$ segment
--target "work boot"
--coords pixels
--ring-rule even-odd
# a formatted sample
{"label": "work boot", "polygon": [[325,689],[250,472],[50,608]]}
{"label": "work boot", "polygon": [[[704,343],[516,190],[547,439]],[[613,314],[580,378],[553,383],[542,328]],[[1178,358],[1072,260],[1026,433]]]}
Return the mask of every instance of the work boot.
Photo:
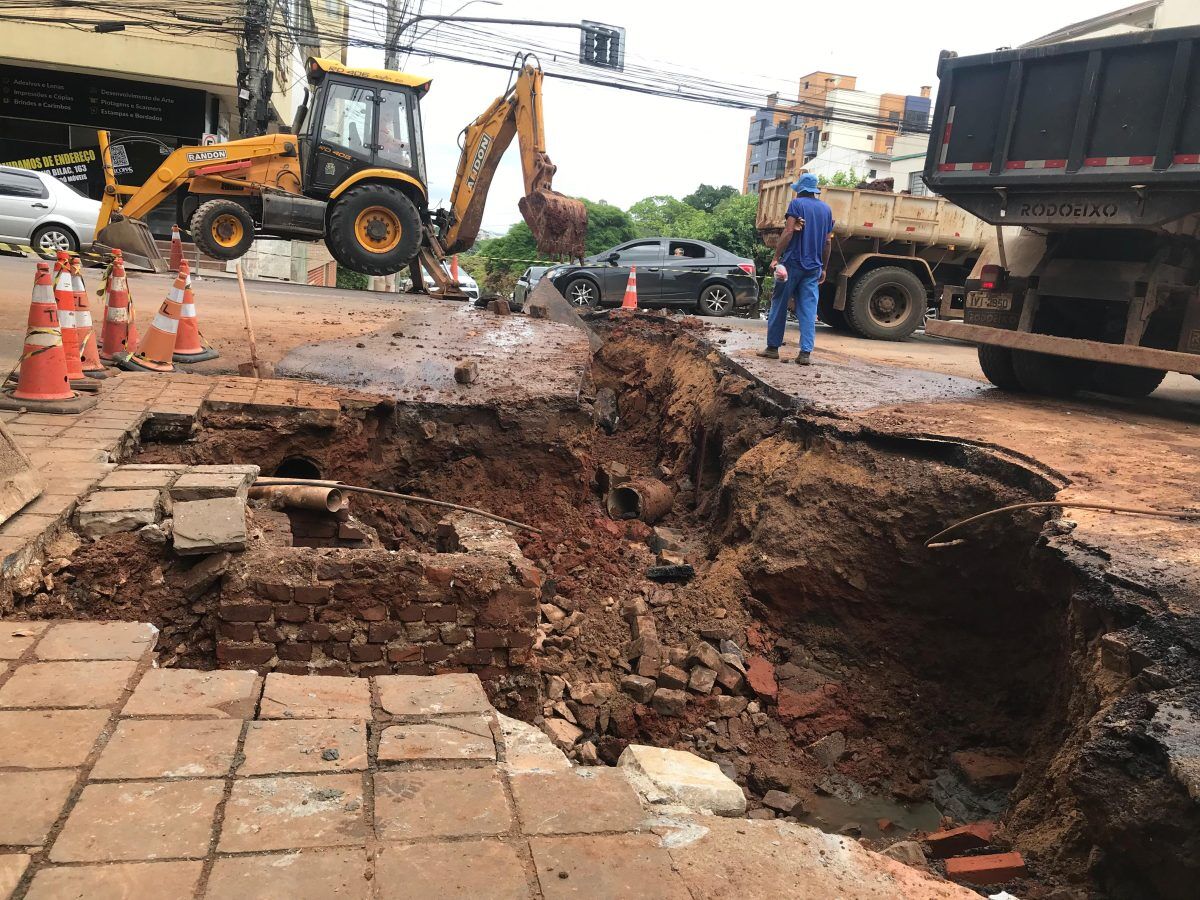
{"label": "work boot", "polygon": [[811,353],[801,351],[795,358],[795,364],[803,366],[808,366],[812,364],[811,357]]}
{"label": "work boot", "polygon": [[779,359],[779,352],[777,348],[769,347],[761,350],[756,353],[758,357],[770,359]]}

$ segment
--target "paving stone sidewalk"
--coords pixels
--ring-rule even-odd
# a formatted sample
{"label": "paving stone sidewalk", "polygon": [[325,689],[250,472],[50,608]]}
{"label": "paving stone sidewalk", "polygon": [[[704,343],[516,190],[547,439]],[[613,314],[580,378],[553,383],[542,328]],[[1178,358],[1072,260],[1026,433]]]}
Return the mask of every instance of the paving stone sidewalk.
{"label": "paving stone sidewalk", "polygon": [[845,838],[763,822],[670,814],[649,805],[620,769],[574,768],[536,729],[496,715],[475,675],[389,676],[364,679],[155,668],[154,628],[146,623],[0,622],[0,849],[0,898],[288,898],[469,898],[968,897],[972,894],[865,851]]}

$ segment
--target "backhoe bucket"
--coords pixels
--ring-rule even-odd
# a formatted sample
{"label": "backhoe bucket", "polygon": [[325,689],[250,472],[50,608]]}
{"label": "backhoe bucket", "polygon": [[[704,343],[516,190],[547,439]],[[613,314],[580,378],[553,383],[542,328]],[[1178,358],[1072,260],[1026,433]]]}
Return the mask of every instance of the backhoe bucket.
{"label": "backhoe bucket", "polygon": [[519,208],[534,237],[538,249],[541,254],[552,257],[583,258],[588,213],[581,202],[552,190],[538,189],[519,200]]}
{"label": "backhoe bucket", "polygon": [[162,257],[147,225],[138,219],[128,218],[115,219],[97,235],[93,248],[97,252],[102,254],[109,249],[121,249],[126,267],[160,273],[168,271],[168,264]]}

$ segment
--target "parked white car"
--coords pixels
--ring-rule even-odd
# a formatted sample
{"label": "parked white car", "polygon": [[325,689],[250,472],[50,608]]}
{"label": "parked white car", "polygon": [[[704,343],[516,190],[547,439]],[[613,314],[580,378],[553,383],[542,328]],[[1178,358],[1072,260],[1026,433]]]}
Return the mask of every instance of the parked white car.
{"label": "parked white car", "polygon": [[0,240],[30,245],[44,253],[52,253],[59,250],[75,251],[92,244],[101,203],[85,196],[72,186],[48,174],[0,165]]}
{"label": "parked white car", "polygon": [[[458,272],[458,281],[464,293],[472,300],[479,300],[480,290],[477,281],[460,265]],[[426,286],[431,296],[439,296],[439,289],[427,270],[422,267],[422,271]],[[447,275],[451,274],[449,262],[444,260],[442,267]]]}

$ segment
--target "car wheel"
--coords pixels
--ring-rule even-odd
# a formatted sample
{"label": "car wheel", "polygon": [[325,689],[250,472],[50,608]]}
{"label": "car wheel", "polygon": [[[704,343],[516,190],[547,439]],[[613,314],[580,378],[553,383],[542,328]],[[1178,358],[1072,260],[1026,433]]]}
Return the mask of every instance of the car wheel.
{"label": "car wheel", "polygon": [[78,239],[72,231],[64,226],[57,224],[49,224],[36,229],[31,236],[31,246],[42,255],[52,256],[59,251],[77,252],[79,248]]}
{"label": "car wheel", "polygon": [[718,317],[728,315],[734,308],[734,295],[732,290],[724,284],[712,284],[702,290],[699,299],[699,311],[704,315]]}
{"label": "car wheel", "polygon": [[599,307],[600,299],[599,287],[591,279],[584,277],[578,277],[567,283],[563,292],[564,296],[572,306],[581,309],[595,309]]}

